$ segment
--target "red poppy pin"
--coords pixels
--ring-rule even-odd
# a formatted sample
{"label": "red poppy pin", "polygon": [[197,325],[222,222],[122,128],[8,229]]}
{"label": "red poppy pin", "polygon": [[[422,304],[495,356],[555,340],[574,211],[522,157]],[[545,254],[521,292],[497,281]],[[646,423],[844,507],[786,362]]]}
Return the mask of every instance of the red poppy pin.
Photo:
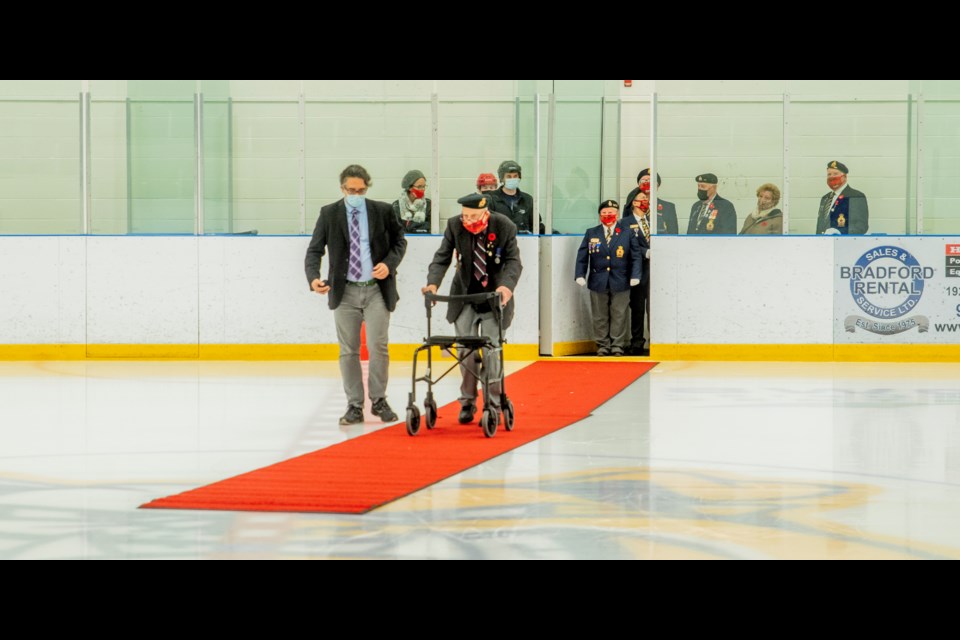
{"label": "red poppy pin", "polygon": [[658,211],[662,211],[663,210],[663,206],[662,204],[658,204]]}
{"label": "red poppy pin", "polygon": [[617,228],[616,226],[615,231],[618,235],[621,231],[622,230],[618,227]]}
{"label": "red poppy pin", "polygon": [[496,234],[494,233],[489,233],[488,236],[488,241],[492,242],[496,240]]}
{"label": "red poppy pin", "polygon": [[714,208],[714,203],[710,202],[712,203],[710,203],[708,208],[710,209],[714,209],[715,207]]}
{"label": "red poppy pin", "polygon": [[838,196],[838,200],[842,200],[844,197],[845,196],[842,195]]}

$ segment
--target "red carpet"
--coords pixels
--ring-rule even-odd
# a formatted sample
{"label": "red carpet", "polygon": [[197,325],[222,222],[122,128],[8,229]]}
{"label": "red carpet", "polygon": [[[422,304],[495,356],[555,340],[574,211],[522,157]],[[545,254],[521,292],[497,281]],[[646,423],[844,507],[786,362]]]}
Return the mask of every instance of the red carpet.
{"label": "red carpet", "polygon": [[[514,430],[508,433],[501,424],[495,436],[487,439],[476,422],[465,426],[457,423],[459,405],[456,401],[440,408],[435,429],[429,432],[423,424],[417,437],[407,435],[404,423],[352,439],[317,451],[189,491],[149,502],[142,507],[151,508],[353,513],[364,513],[579,421],[652,368],[656,363],[611,361],[601,362],[546,361],[534,363],[507,377],[505,387],[515,407],[516,421]],[[405,415],[404,407],[393,403],[399,415]],[[421,399],[426,387],[420,383],[417,394]]]}

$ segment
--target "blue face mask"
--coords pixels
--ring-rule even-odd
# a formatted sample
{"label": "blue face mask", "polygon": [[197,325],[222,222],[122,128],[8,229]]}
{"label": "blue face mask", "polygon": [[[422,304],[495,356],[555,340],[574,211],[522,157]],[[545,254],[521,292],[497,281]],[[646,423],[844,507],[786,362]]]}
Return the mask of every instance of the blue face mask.
{"label": "blue face mask", "polygon": [[364,196],[351,194],[346,196],[345,200],[348,205],[353,208],[359,208],[364,202]]}
{"label": "blue face mask", "polygon": [[508,189],[515,190],[519,188],[520,182],[520,178],[509,178],[504,181],[504,187]]}

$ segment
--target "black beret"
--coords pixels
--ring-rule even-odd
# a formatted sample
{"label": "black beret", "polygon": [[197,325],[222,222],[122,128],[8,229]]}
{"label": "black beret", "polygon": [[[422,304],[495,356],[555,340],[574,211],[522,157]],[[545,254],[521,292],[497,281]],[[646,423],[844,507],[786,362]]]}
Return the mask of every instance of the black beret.
{"label": "black beret", "polygon": [[605,201],[601,202],[598,209],[598,213],[606,208],[614,208],[619,210],[619,205],[616,201],[610,200]]}
{"label": "black beret", "polygon": [[[640,180],[645,176],[649,176],[650,172],[649,168],[643,170],[638,174],[636,182],[639,184]],[[657,177],[657,186],[659,187],[662,181],[658,172]]]}
{"label": "black beret", "polygon": [[458,204],[468,208],[477,209],[486,209],[490,201],[489,195],[473,193],[462,197],[457,200]]}
{"label": "black beret", "polygon": [[827,168],[830,169],[836,169],[844,174],[848,174],[848,168],[842,163],[835,160],[828,163]]}
{"label": "black beret", "polygon": [[702,182],[708,184],[718,184],[718,179],[716,175],[711,173],[705,173],[697,176],[695,179],[696,182]]}

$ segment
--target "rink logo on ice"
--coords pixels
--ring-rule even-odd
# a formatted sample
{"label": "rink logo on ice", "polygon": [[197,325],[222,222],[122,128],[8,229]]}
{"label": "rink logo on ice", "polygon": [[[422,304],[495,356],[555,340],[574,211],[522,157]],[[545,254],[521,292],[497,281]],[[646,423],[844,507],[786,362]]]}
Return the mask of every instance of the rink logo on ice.
{"label": "rink logo on ice", "polygon": [[891,246],[880,246],[863,253],[853,266],[840,266],[840,278],[849,281],[851,295],[858,308],[870,317],[855,314],[847,317],[843,323],[847,332],[854,332],[857,328],[881,335],[891,335],[900,333],[917,327],[919,332],[926,332],[929,328],[929,319],[921,315],[908,316],[918,304],[923,294],[925,281],[933,278],[935,271],[932,267],[921,265],[914,255],[899,247]]}

